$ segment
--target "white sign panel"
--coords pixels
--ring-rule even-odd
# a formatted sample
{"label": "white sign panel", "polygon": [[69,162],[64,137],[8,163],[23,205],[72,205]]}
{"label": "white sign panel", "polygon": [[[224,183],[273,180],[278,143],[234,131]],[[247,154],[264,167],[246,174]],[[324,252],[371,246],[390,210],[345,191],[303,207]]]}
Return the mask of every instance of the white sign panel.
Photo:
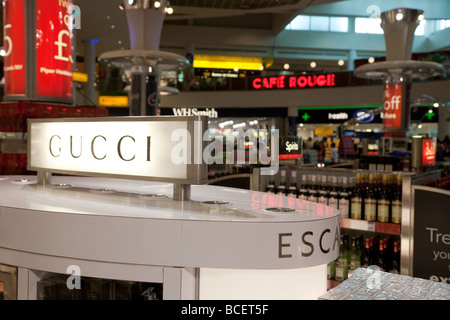
{"label": "white sign panel", "polygon": [[207,176],[206,168],[202,163],[194,160],[194,155],[202,150],[202,133],[205,128],[206,121],[198,117],[138,117],[134,118],[86,118],[82,120],[76,119],[34,119],[29,121],[28,126],[29,137],[28,170],[78,174],[109,176],[120,176],[145,180],[154,180],[203,184]]}

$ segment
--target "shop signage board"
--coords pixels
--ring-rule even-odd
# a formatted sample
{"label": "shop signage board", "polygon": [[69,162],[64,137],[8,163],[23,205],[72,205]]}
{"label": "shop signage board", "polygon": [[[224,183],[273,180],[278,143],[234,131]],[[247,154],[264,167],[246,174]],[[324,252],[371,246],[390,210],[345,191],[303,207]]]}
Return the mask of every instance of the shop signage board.
{"label": "shop signage board", "polygon": [[5,50],[7,55],[4,63],[5,73],[5,100],[12,100],[43,101],[65,103],[71,104],[73,100],[73,75],[72,71],[73,61],[72,44],[73,40],[72,1],[68,0],[5,0],[3,10],[5,21]]}
{"label": "shop signage board", "polygon": [[300,159],[302,156],[302,138],[300,137],[294,136],[296,137],[280,137],[279,150],[279,159],[287,160],[290,159]]}
{"label": "shop signage board", "polygon": [[[412,225],[413,231],[412,276],[450,284],[450,263],[449,256],[450,236],[449,211],[450,195],[450,191],[436,188],[421,186],[413,186],[413,223]],[[430,210],[430,204],[432,204],[432,210]]]}
{"label": "shop signage board", "polygon": [[402,121],[402,99],[403,87],[401,83],[396,83],[394,84],[386,84],[384,90],[384,95],[383,110],[381,116],[383,120],[383,125],[384,129],[402,129],[403,122]]}
{"label": "shop signage board", "polygon": [[338,107],[298,107],[298,121],[305,124],[310,123],[343,123],[352,119],[359,123],[380,123],[382,122],[380,114],[376,114],[372,111],[381,107],[380,106],[373,106],[352,106],[344,107],[346,106]]}
{"label": "shop signage board", "polygon": [[270,90],[275,89],[285,89],[302,88],[325,87],[335,87],[335,74],[322,74],[320,75],[311,75],[289,76],[285,76],[259,77],[253,79],[251,83],[253,89],[259,90],[262,89]]}
{"label": "shop signage board", "polygon": [[434,165],[436,160],[436,141],[433,139],[429,139],[423,138],[422,141],[422,164],[423,166]]}
{"label": "shop signage board", "polygon": [[82,120],[73,118],[41,119],[28,119],[28,126],[29,141],[28,146],[28,170],[44,172],[94,176],[104,176],[133,179],[163,181],[188,184],[203,184],[207,182],[207,170],[202,153],[204,149],[203,132],[207,127],[207,117],[115,117],[111,118],[87,118]]}

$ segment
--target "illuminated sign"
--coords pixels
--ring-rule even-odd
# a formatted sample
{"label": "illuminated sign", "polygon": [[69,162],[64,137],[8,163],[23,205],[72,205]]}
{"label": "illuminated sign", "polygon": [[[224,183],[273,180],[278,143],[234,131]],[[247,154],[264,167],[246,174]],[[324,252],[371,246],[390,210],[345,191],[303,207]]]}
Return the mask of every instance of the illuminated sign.
{"label": "illuminated sign", "polygon": [[172,108],[173,114],[175,116],[207,116],[210,118],[218,118],[218,112],[213,108],[209,109],[209,108],[204,109],[206,110],[200,110],[196,108],[187,108],[183,107],[185,108]]}
{"label": "illuminated sign", "polygon": [[131,119],[127,117],[116,117],[112,118],[86,118],[82,120],[73,118],[65,119],[28,119],[29,142],[28,147],[28,169],[34,171],[43,171],[59,173],[119,177],[144,180],[153,180],[184,183],[189,184],[203,184],[207,182],[207,168],[202,158],[203,146],[203,132],[207,127],[207,117],[140,117]]}
{"label": "illuminated sign", "polygon": [[108,96],[102,95],[100,96],[99,97],[99,106],[108,107],[128,107],[128,96]]}
{"label": "illuminated sign", "polygon": [[436,141],[433,139],[422,139],[422,165],[434,165],[436,160]]}
{"label": "illuminated sign", "polygon": [[73,72],[73,80],[79,82],[87,82],[88,80],[88,75],[85,73],[77,72]]}
{"label": "illuminated sign", "polygon": [[282,76],[264,77],[260,77],[253,79],[252,83],[252,87],[257,90],[262,89],[270,89],[300,88],[327,87],[331,87],[335,86],[335,74],[323,74],[321,75],[312,75],[290,76]]}
{"label": "illuminated sign", "polygon": [[290,159],[300,159],[302,156],[302,142],[301,137],[280,137],[279,150],[279,159],[287,160]]}
{"label": "illuminated sign", "polygon": [[357,122],[362,123],[368,123],[373,121],[375,117],[374,116],[373,112],[369,111],[371,110],[364,109],[360,109],[362,110],[358,110],[354,113],[354,117]]}
{"label": "illuminated sign", "polygon": [[383,125],[384,129],[402,129],[402,84],[386,84],[384,92],[384,99],[383,110],[381,114],[381,118],[383,119]]}

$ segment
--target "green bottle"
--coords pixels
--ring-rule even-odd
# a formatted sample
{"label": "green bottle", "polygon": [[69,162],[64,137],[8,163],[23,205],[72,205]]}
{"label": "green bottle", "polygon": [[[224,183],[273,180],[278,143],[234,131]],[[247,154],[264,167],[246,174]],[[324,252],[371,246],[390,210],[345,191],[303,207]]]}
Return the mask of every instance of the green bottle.
{"label": "green bottle", "polygon": [[348,244],[348,235],[341,235],[341,238],[339,256],[337,260],[336,259],[336,264],[335,279],[338,281],[343,281],[347,279],[348,277],[348,251],[349,253]]}
{"label": "green bottle", "polygon": [[349,275],[350,277],[354,270],[355,270],[360,267],[360,261],[361,253],[358,246],[356,237],[352,237],[351,243],[351,247],[349,253],[348,276]]}

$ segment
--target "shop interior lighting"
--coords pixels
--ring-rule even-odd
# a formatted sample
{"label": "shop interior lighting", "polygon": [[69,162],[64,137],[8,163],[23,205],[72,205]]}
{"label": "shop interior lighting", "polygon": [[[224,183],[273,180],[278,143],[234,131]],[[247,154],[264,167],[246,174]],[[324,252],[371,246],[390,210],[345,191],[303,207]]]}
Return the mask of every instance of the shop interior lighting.
{"label": "shop interior lighting", "polygon": [[157,8],[158,8],[162,5],[161,4],[159,1],[155,1],[154,3],[154,7]]}
{"label": "shop interior lighting", "polygon": [[338,59],[338,64],[339,66],[343,66],[344,64],[344,60],[340,59],[339,61]]}
{"label": "shop interior lighting", "polygon": [[397,21],[401,21],[403,18],[403,13],[397,13],[396,15],[396,19]]}
{"label": "shop interior lighting", "polygon": [[312,68],[315,68],[317,65],[318,64],[314,61],[313,60],[310,64],[311,69]]}
{"label": "shop interior lighting", "polygon": [[375,62],[375,58],[373,57],[369,57],[368,60],[369,63],[374,63]]}
{"label": "shop interior lighting", "polygon": [[136,4],[137,0],[128,0],[128,4],[131,6]]}
{"label": "shop interior lighting", "polygon": [[290,66],[288,63],[285,63],[283,66],[284,69],[287,70],[291,67]]}
{"label": "shop interior lighting", "polygon": [[433,107],[438,108],[439,107],[439,103],[435,102],[433,105]]}

